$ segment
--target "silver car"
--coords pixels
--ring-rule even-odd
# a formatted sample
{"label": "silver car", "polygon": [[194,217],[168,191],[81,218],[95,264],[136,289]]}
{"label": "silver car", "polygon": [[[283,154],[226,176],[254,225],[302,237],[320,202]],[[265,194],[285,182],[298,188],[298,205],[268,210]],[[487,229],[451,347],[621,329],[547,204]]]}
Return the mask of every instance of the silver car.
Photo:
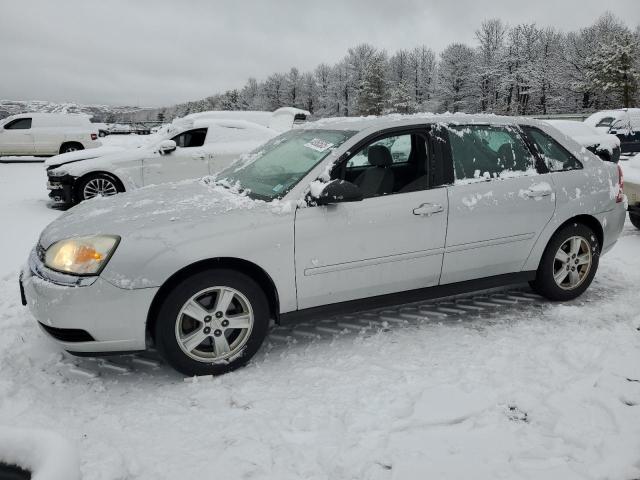
{"label": "silver car", "polygon": [[97,198],[75,207],[45,228],[21,276],[23,298],[44,331],[72,353],[83,354],[143,350],[153,345],[174,368],[186,374],[221,374],[244,364],[258,351],[272,321],[362,309],[526,281],[549,300],[570,300],[584,292],[595,276],[600,256],[613,247],[623,227],[626,212],[619,166],[604,162],[549,125],[529,119],[458,115],[450,116],[400,116],[358,119],[330,119],[282,134],[212,178],[147,188],[106,199]]}

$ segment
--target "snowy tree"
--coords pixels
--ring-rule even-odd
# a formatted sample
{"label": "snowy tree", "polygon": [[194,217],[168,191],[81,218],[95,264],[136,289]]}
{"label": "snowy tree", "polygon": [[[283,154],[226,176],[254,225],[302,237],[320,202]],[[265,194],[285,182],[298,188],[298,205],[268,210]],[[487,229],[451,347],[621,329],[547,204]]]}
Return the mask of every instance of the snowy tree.
{"label": "snowy tree", "polygon": [[386,54],[383,52],[375,52],[368,60],[364,68],[358,87],[358,113],[362,115],[378,115],[382,113],[385,105],[386,93],[386,80],[385,76],[386,64]]}
{"label": "snowy tree", "polygon": [[475,33],[479,45],[477,55],[477,74],[479,78],[480,92],[480,110],[484,112],[494,112],[498,110],[500,95],[500,79],[504,72],[502,68],[505,45],[505,38],[507,27],[498,19],[492,19],[483,21],[480,27]]}
{"label": "snowy tree", "polygon": [[453,112],[464,111],[468,111],[475,95],[474,82],[472,76],[474,64],[474,51],[468,46],[463,44],[455,43],[445,48],[441,55],[438,73],[438,94],[442,103],[444,110]]}
{"label": "snowy tree", "polygon": [[627,108],[633,106],[640,79],[640,73],[637,60],[640,44],[635,36],[629,32],[623,32],[615,35],[610,42],[601,44],[587,61],[587,82],[593,88],[612,93],[618,103]]}

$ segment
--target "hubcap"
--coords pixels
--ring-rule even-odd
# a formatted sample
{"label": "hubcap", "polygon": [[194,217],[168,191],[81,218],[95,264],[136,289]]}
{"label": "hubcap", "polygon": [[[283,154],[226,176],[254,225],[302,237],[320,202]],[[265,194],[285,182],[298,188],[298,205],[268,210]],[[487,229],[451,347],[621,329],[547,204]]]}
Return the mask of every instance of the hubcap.
{"label": "hubcap", "polygon": [[114,195],[118,193],[116,186],[113,182],[105,178],[96,178],[89,181],[85,186],[83,190],[83,197],[85,200],[99,196],[110,196]]}
{"label": "hubcap", "polygon": [[571,290],[581,285],[590,272],[592,261],[592,256],[590,244],[586,239],[580,236],[573,236],[566,240],[559,248],[554,258],[554,268],[553,266],[554,279],[557,285],[564,290]]}
{"label": "hubcap", "polygon": [[176,320],[175,334],[179,346],[186,355],[197,361],[210,363],[230,358],[239,352],[246,344],[250,336],[254,321],[254,317],[251,305],[247,298],[240,292],[230,287],[222,286],[216,286],[201,291],[192,296],[182,307]]}

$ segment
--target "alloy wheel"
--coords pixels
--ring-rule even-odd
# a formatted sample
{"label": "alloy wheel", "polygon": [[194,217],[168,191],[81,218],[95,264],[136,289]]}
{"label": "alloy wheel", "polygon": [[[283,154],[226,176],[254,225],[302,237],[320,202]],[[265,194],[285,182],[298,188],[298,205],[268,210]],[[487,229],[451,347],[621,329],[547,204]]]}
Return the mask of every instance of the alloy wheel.
{"label": "alloy wheel", "polygon": [[581,285],[588,275],[590,271],[592,263],[592,256],[591,247],[588,241],[582,236],[572,236],[565,241],[559,248],[555,255],[553,271],[554,279],[557,285],[564,290],[572,290]]}
{"label": "alloy wheel", "polygon": [[192,296],[182,307],[177,317],[175,325],[175,334],[178,345],[183,352],[192,359],[202,362],[211,363],[232,358],[241,351],[249,339],[254,323],[254,314],[250,303],[246,296],[234,288],[223,286],[215,286],[201,291]]}
{"label": "alloy wheel", "polygon": [[111,196],[117,194],[118,192],[116,185],[112,181],[105,178],[95,178],[88,181],[85,185],[83,189],[83,197],[85,200],[99,196]]}

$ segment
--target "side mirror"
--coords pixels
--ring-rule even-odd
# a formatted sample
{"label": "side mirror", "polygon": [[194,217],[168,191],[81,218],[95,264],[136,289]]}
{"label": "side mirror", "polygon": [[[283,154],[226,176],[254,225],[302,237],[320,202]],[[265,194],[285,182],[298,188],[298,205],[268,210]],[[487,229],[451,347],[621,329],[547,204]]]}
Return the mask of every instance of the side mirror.
{"label": "side mirror", "polygon": [[161,154],[167,154],[172,152],[176,150],[177,146],[175,141],[173,140],[163,140],[159,145],[158,149]]}
{"label": "side mirror", "polygon": [[347,181],[339,180],[333,180],[326,185],[318,195],[314,196],[317,205],[326,205],[346,202],[361,201],[363,198],[363,194],[359,187],[354,184]]}

